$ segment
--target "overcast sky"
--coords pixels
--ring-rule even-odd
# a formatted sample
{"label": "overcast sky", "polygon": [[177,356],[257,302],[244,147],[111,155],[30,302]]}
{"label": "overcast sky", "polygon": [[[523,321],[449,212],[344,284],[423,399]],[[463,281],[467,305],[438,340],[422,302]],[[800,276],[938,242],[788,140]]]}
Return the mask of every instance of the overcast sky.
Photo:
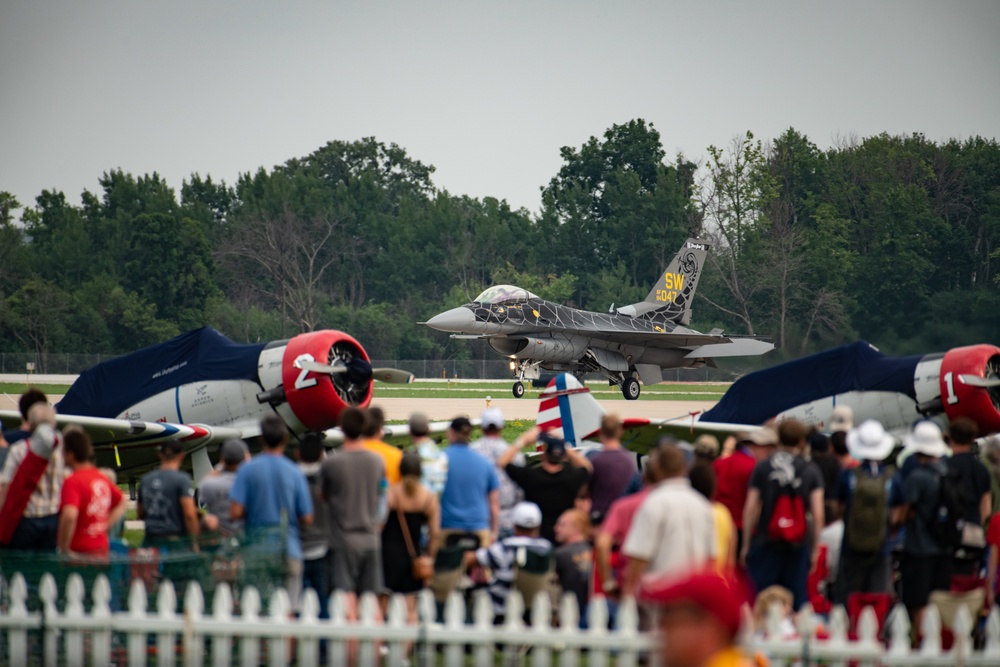
{"label": "overcast sky", "polygon": [[700,160],[709,144],[723,145],[749,129],[766,141],[792,126],[825,149],[844,136],[921,132],[934,141],[975,136],[1000,137],[1000,2],[919,2],[908,0],[849,2],[655,2],[578,0],[573,2],[310,2],[175,0],[169,2],[33,1],[6,0],[0,7],[0,186],[28,205],[44,189],[61,189],[74,204],[84,189],[97,192],[100,174],[115,167],[139,175],[157,170],[175,190],[194,171],[233,183],[238,174],[306,155],[332,140],[354,140],[367,136],[404,147],[411,157],[435,166],[434,184],[454,194],[496,197],[537,212],[540,189],[560,168],[559,147],[578,146],[616,124],[642,117],[659,129],[666,152]]}

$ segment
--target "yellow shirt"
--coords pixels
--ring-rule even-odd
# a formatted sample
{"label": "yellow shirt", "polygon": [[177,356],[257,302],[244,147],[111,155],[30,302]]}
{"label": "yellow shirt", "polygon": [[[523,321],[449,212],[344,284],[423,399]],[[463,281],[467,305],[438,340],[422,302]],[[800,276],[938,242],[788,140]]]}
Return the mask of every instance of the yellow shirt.
{"label": "yellow shirt", "polygon": [[719,572],[723,574],[732,571],[736,563],[736,555],[733,548],[735,531],[735,525],[728,509],[719,502],[712,502],[716,543],[716,565]]}
{"label": "yellow shirt", "polygon": [[748,658],[746,655],[736,648],[731,647],[713,655],[702,667],[765,667],[769,664],[767,660],[761,656],[755,656],[755,659]]}
{"label": "yellow shirt", "polygon": [[400,465],[403,454],[401,450],[380,440],[372,439],[363,441],[362,446],[366,449],[377,454],[383,458],[387,483],[392,486],[400,481]]}

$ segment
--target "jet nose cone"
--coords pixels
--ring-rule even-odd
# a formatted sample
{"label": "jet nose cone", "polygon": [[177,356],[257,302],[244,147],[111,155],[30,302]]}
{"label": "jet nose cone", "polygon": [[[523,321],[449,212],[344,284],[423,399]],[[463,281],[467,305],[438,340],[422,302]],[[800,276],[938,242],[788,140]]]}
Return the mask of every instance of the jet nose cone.
{"label": "jet nose cone", "polygon": [[447,332],[472,332],[475,328],[476,319],[474,314],[469,308],[463,307],[457,307],[439,314],[426,321],[426,325],[437,330]]}

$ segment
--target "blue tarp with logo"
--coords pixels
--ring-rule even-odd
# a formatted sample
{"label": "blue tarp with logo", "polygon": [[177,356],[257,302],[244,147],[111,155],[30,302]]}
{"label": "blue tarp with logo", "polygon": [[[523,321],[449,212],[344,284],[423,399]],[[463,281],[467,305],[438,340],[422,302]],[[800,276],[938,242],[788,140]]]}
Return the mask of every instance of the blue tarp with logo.
{"label": "blue tarp with logo", "polygon": [[243,379],[256,381],[259,354],[266,344],[242,344],[231,341],[211,327],[204,327],[176,337],[168,341],[99,364],[81,374],[56,408],[60,414],[115,418],[130,406],[168,389],[198,381]]}
{"label": "blue tarp with logo", "polygon": [[705,412],[701,417],[702,421],[748,424],[760,424],[785,410],[811,401],[852,391],[877,391],[896,392],[915,398],[914,379],[915,368],[922,356],[890,357],[883,354],[866,341],[861,341],[751,373],[734,383],[715,407]]}

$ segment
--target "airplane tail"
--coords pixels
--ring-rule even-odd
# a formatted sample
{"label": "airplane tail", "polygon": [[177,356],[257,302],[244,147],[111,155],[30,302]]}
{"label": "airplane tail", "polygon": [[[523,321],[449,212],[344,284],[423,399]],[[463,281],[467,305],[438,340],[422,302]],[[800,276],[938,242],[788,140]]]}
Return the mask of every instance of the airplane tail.
{"label": "airplane tail", "polygon": [[690,322],[691,307],[710,243],[704,240],[688,239],[684,244],[642,302],[619,308],[617,312],[634,317],[646,315],[654,316],[658,319],[687,326]]}
{"label": "airplane tail", "polygon": [[583,384],[572,375],[564,373],[553,378],[541,394],[537,425],[544,430],[550,430],[556,435],[578,446],[586,437],[595,433],[599,428],[605,411]]}

